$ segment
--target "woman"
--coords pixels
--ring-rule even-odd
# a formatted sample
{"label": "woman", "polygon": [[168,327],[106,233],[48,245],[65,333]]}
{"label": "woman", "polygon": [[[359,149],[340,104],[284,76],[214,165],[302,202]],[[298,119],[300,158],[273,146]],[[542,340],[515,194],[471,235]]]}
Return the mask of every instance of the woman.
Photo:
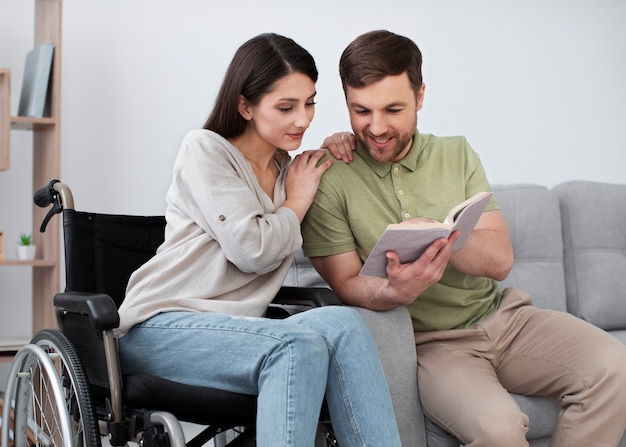
{"label": "woman", "polygon": [[[307,151],[291,161],[286,151],[297,149],[313,117],[317,70],[310,54],[290,39],[274,34],[265,34],[251,39],[238,49],[228,69],[213,110],[203,129],[190,132],[183,140],[175,165],[172,183],[167,194],[165,239],[154,258],[132,274],[120,313],[120,355],[124,373],[144,372],[181,382],[258,396],[257,446],[313,446],[320,406],[326,395],[333,426],[341,446],[400,446],[395,420],[383,372],[367,328],[355,311],[339,306],[318,308],[280,320],[263,319],[266,309],[283,282],[293,256],[301,246],[300,223],[314,198],[321,176],[334,160],[330,159],[318,165],[325,151]],[[161,352],[167,355],[144,355],[150,352]]]}

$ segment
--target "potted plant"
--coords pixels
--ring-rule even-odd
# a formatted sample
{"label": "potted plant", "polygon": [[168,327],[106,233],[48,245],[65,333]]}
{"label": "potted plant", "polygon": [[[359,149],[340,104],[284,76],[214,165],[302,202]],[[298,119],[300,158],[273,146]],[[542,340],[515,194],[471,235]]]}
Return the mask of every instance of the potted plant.
{"label": "potted plant", "polygon": [[32,234],[21,233],[18,243],[17,248],[17,256],[19,260],[34,260],[36,253],[36,246],[32,242]]}

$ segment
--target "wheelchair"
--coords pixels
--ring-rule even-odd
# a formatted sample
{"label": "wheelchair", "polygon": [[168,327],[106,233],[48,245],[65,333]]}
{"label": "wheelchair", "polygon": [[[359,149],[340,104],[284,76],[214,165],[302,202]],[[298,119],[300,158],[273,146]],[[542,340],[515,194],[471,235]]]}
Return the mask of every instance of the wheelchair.
{"label": "wheelchair", "polygon": [[[41,226],[41,232],[54,214],[62,214],[65,257],[66,290],[54,296],[55,313],[59,329],[45,329],[36,334],[30,343],[18,351],[11,366],[4,396],[1,445],[7,447],[46,446],[80,447],[123,446],[133,442],[142,447],[198,447],[212,442],[215,447],[255,446],[256,396],[182,384],[144,374],[121,375],[114,330],[120,324],[117,309],[123,300],[126,285],[132,272],[154,255],[164,236],[165,220],[164,216],[132,216],[100,214],[76,211],[70,188],[56,179],[35,193],[34,202],[41,207],[51,207]],[[300,312],[310,307],[341,304],[328,288],[282,287],[268,311],[268,317],[282,318],[295,309]],[[316,447],[338,446],[326,411],[322,408],[316,438]],[[190,423],[197,433],[186,442],[182,422]]]}

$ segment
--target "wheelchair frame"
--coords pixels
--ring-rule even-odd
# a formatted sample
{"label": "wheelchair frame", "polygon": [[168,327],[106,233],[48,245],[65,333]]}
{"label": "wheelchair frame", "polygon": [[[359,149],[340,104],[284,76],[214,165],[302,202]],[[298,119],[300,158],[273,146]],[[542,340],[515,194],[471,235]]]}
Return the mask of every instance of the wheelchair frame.
{"label": "wheelchair frame", "polygon": [[[171,412],[158,409],[133,408],[123,400],[123,381],[117,353],[117,342],[112,332],[119,324],[116,302],[106,293],[67,292],[55,295],[54,300],[58,324],[61,329],[45,329],[36,334],[30,343],[18,351],[10,368],[2,412],[0,445],[8,447],[53,446],[101,447],[101,435],[106,434],[111,446],[121,446],[133,441],[142,447],[198,447],[213,439],[215,447],[243,447],[254,446],[254,423],[242,424],[211,424],[186,443],[183,429],[178,417]],[[72,343],[63,331],[66,315],[77,315],[88,324],[102,341],[107,383],[94,385],[91,370],[85,368],[85,348]],[[306,307],[341,304],[328,288],[283,287],[272,304]],[[52,205],[39,230],[44,232],[48,221],[55,215],[74,208],[74,201],[70,188],[56,179],[35,193],[34,200],[40,208]],[[327,415],[324,410],[318,428],[316,447],[338,446]],[[273,307],[277,316],[284,317],[285,313]],[[206,425],[206,421],[192,421],[196,424]],[[216,390],[226,395],[235,394]]]}

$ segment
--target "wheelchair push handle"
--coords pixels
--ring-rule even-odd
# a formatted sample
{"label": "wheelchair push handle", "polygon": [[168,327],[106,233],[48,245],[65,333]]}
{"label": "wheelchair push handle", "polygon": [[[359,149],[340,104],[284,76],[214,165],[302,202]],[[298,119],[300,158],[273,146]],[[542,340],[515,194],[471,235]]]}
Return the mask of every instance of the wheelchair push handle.
{"label": "wheelchair push handle", "polygon": [[41,208],[45,208],[52,204],[52,206],[47,214],[44,218],[40,228],[40,232],[45,232],[46,227],[51,218],[56,214],[61,213],[65,209],[73,209],[74,207],[73,197],[71,191],[68,186],[62,183],[59,180],[55,179],[48,183],[48,185],[37,190],[34,195],[34,203]]}
{"label": "wheelchair push handle", "polygon": [[45,208],[53,202],[54,196],[54,185],[60,181],[55,179],[50,182],[46,186],[41,188],[35,192],[34,197],[34,203],[40,207]]}

